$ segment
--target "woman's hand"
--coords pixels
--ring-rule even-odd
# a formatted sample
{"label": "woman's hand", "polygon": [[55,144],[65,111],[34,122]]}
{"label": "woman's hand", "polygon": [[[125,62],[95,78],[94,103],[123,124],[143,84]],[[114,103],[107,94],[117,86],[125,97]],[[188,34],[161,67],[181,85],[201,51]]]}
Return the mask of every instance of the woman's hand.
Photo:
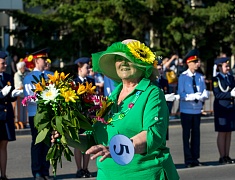
{"label": "woman's hand", "polygon": [[59,136],[61,135],[57,132],[59,131],[52,131],[51,140],[52,143],[55,143],[57,138],[61,137]]}
{"label": "woman's hand", "polygon": [[95,154],[92,156],[91,157],[92,160],[97,158],[98,156],[102,156],[99,161],[101,162],[107,158],[111,158],[110,152],[109,151],[109,147],[107,146],[100,145],[97,145],[93,146],[86,151],[86,154]]}

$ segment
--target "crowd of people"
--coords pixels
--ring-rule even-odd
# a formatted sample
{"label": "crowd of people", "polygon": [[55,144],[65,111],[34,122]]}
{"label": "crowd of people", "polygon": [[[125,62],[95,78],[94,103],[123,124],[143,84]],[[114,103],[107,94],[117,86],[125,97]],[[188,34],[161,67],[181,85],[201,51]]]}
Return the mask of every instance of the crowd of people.
{"label": "crowd of people", "polygon": [[[178,55],[173,55],[169,58],[160,59],[156,57],[148,47],[136,40],[127,40],[114,43],[105,51],[92,54],[92,57],[80,57],[74,63],[78,74],[73,77],[74,82],[82,84],[89,83],[96,87],[96,94],[108,96],[114,103],[105,118],[109,123],[96,122],[93,126],[95,131],[91,134],[85,134],[85,130],[81,129],[78,134],[88,140],[93,139],[93,144],[88,147],[86,141],[74,149],[75,160],[77,167],[75,178],[88,178],[93,176],[88,169],[89,159],[97,159],[97,179],[128,179],[135,178],[162,179],[175,180],[179,178],[169,150],[166,146],[166,142],[169,138],[168,131],[169,117],[172,111],[173,102],[179,99],[179,110],[182,128],[182,137],[185,168],[189,168],[206,165],[199,161],[200,155],[200,123],[204,103],[209,97],[205,82],[205,77],[200,70],[200,63],[199,52],[195,49],[189,51],[182,60]],[[48,54],[47,48],[31,54],[34,64],[33,69],[28,69],[25,61],[18,61],[17,55],[12,56],[14,60],[10,65],[12,70],[7,74],[7,53],[0,51],[0,148],[0,162],[1,180],[6,180],[7,148],[8,141],[15,141],[15,122],[21,121],[25,128],[29,123],[32,137],[31,152],[31,170],[35,180],[47,180],[51,179],[49,171],[50,164],[45,158],[50,147],[43,142],[35,144],[37,134],[37,130],[34,126],[34,119],[37,109],[37,102],[29,102],[26,108],[19,103],[24,97],[33,95],[34,84],[31,83],[34,77],[47,79],[47,74],[54,74],[50,70],[51,64]],[[235,162],[229,155],[232,133],[235,129],[235,107],[234,103],[235,93],[235,81],[230,72],[229,57],[219,57],[215,62],[217,72],[213,78],[214,107],[215,131],[218,132],[217,143],[220,164],[230,164]],[[109,144],[112,137],[120,133],[131,140],[135,155],[130,163],[120,167],[111,157]],[[60,136],[58,132],[53,132],[52,143]]]}

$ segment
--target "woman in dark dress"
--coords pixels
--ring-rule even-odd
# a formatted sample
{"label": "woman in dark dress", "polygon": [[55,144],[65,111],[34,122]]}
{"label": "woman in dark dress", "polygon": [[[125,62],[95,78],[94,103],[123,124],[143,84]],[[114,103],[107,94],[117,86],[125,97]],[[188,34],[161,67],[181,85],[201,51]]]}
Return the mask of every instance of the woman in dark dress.
{"label": "woman in dark dress", "polygon": [[217,73],[216,77],[213,78],[213,92],[215,97],[214,104],[214,109],[215,131],[218,132],[217,141],[217,145],[219,152],[220,156],[219,161],[220,164],[230,164],[235,162],[229,157],[230,146],[231,142],[231,135],[233,130],[234,132],[235,128],[235,107],[234,103],[235,91],[235,82],[233,76],[229,74],[230,67],[229,64],[228,58],[220,58],[215,61],[215,63],[217,66]]}
{"label": "woman in dark dress", "polygon": [[11,102],[15,101],[17,99],[12,97],[12,91],[14,88],[14,84],[12,76],[4,72],[6,69],[6,56],[5,52],[0,51],[0,167],[1,175],[0,179],[3,180],[7,180],[6,174],[7,156],[7,147],[8,141],[13,141],[16,139],[15,134],[14,119],[14,115],[12,106]]}

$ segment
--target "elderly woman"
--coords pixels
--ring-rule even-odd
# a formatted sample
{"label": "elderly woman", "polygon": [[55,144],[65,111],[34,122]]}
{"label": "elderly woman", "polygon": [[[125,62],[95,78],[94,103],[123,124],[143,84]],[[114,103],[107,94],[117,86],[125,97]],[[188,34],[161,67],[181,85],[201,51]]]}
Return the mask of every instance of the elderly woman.
{"label": "elderly woman", "polygon": [[[148,47],[138,41],[125,41],[112,44],[106,51],[98,53],[92,55],[93,65],[93,69],[101,73],[119,83],[119,84],[109,97],[114,103],[105,117],[107,123],[97,122],[94,125],[94,130],[93,135],[95,144],[91,145],[91,140],[87,144],[89,149],[85,153],[94,155],[90,159],[97,159],[98,172],[97,179],[107,180],[112,179],[131,179],[166,180],[175,180],[179,179],[177,172],[172,160],[169,150],[166,146],[166,137],[169,113],[167,105],[164,97],[164,93],[156,86],[152,84],[149,78],[152,73],[153,67],[155,63],[155,56]],[[110,151],[111,147],[109,143],[112,137],[119,134],[123,135],[130,139],[134,148],[134,156],[131,162],[125,166],[115,163],[115,158],[111,158]],[[84,148],[84,142],[81,138],[81,143],[79,148]],[[60,136],[56,133],[53,137],[52,142],[55,142],[54,138]],[[91,138],[87,134],[86,139]]]}
{"label": "elderly woman", "polygon": [[[14,75],[14,80],[15,88],[23,91],[23,83],[22,83],[24,78],[28,73],[29,72],[26,68],[26,66],[25,62],[19,62],[16,64],[17,70],[17,71]],[[18,119],[18,121],[22,122],[25,126],[27,122],[27,118],[26,107],[24,107],[21,103],[24,97],[23,92],[18,98],[15,105]]]}

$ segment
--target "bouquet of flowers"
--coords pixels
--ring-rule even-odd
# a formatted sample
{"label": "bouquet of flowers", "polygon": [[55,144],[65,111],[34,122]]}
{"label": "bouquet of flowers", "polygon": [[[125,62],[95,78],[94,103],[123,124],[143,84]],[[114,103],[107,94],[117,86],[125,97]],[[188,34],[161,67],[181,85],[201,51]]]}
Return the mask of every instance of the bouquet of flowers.
{"label": "bouquet of flowers", "polygon": [[70,74],[58,73],[57,71],[52,75],[48,74],[48,80],[46,80],[42,77],[38,78],[34,76],[35,82],[32,83],[36,86],[35,87],[33,96],[25,97],[21,104],[26,105],[28,101],[36,101],[38,106],[36,116],[35,114],[34,121],[35,126],[38,130],[36,144],[43,141],[49,145],[50,145],[50,138],[51,132],[55,130],[59,132],[61,136],[51,147],[48,152],[47,157],[53,167],[53,172],[56,176],[57,162],[59,161],[62,168],[62,162],[61,158],[63,154],[68,161],[71,161],[72,152],[68,146],[68,141],[72,141],[75,143],[79,143],[79,129],[92,130],[92,125],[98,121],[105,123],[109,122],[104,121],[103,117],[112,103],[108,98],[95,95],[95,86],[86,82],[86,85],[80,84],[75,84],[72,79],[67,76]]}

